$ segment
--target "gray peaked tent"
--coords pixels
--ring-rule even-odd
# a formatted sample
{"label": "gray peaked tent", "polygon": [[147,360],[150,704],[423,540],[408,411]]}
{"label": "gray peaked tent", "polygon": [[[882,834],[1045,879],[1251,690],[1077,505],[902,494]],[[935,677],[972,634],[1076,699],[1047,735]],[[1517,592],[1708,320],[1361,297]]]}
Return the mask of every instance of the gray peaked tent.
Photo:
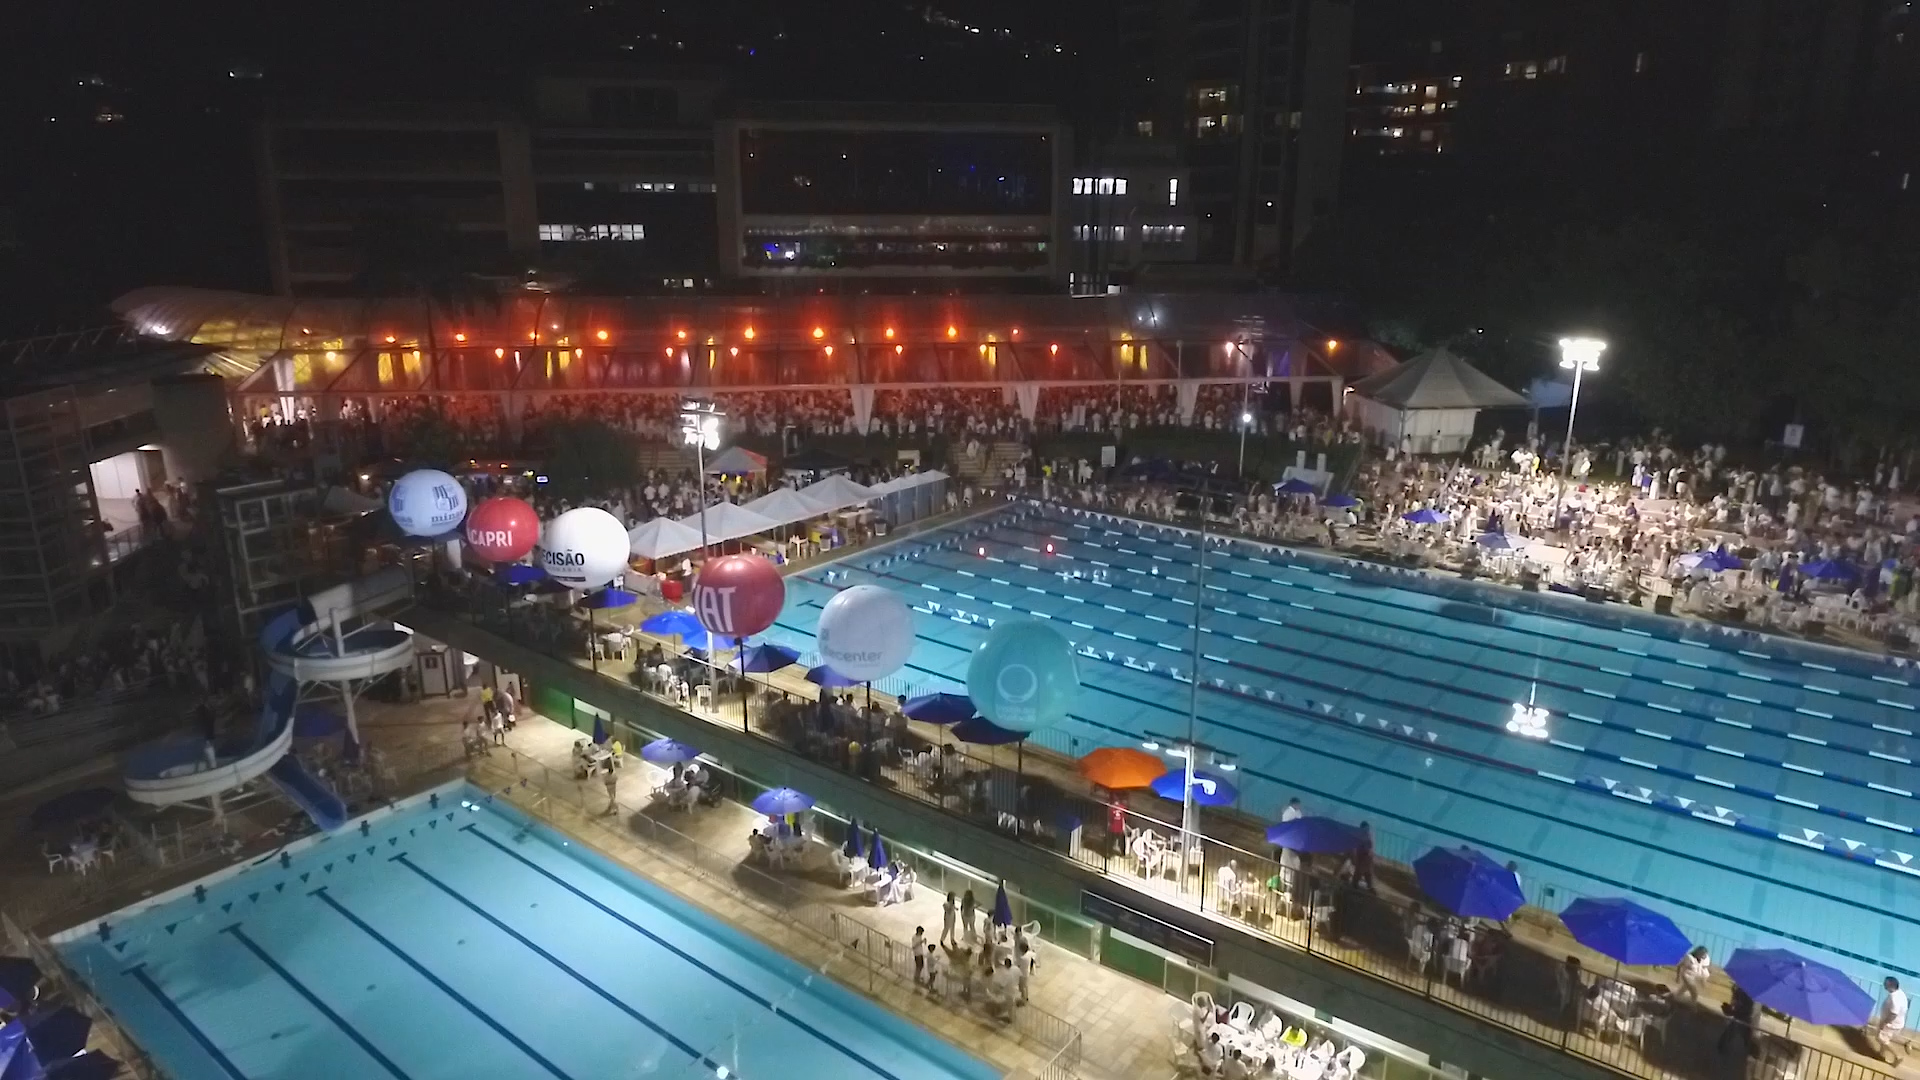
{"label": "gray peaked tent", "polygon": [[1353,412],[1363,428],[1375,442],[1411,453],[1450,454],[1466,450],[1479,409],[1525,406],[1528,400],[1471,366],[1467,361],[1443,347],[1422,354],[1389,371],[1376,374],[1354,384]]}

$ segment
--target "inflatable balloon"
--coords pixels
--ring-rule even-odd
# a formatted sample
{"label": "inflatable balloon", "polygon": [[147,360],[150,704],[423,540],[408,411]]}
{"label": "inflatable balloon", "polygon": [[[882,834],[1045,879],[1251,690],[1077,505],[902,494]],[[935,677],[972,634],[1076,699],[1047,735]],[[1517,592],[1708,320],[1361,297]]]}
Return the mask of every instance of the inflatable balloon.
{"label": "inflatable balloon", "polygon": [[533,507],[518,498],[500,496],[487,499],[476,505],[467,517],[465,533],[468,544],[479,557],[489,562],[515,562],[529,553],[540,540],[540,523]]}
{"label": "inflatable balloon", "polygon": [[408,535],[424,537],[440,536],[458,527],[466,512],[467,502],[465,490],[453,476],[437,470],[422,469],[405,474],[393,486],[388,499],[388,508],[393,521]]}
{"label": "inflatable balloon", "polygon": [[761,633],[771,626],[781,611],[785,598],[785,579],[767,558],[749,554],[733,554],[709,560],[703,565],[693,585],[692,596],[693,608],[701,623],[711,632],[734,637],[744,637]]}
{"label": "inflatable balloon", "polygon": [[833,597],[822,610],[816,633],[821,659],[831,671],[858,682],[869,682],[888,676],[904,665],[914,646],[914,631],[911,609],[898,595],[877,585],[853,585]]}
{"label": "inflatable balloon", "polygon": [[999,727],[1028,733],[1055,723],[1065,715],[1081,687],[1072,646],[1059,630],[1039,620],[1018,619],[999,621],[970,660],[967,673],[967,690],[979,712]]}
{"label": "inflatable balloon", "polygon": [[626,530],[612,514],[594,507],[583,507],[567,511],[545,525],[540,546],[540,564],[551,578],[573,589],[591,589],[607,584],[626,569],[630,549]]}

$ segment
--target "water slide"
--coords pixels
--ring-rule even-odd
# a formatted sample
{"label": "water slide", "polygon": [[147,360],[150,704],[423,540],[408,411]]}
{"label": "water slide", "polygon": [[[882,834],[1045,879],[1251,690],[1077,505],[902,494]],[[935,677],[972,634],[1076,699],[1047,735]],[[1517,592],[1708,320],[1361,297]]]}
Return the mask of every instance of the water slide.
{"label": "water slide", "polygon": [[312,595],[300,605],[269,620],[258,638],[269,668],[262,709],[252,733],[236,743],[216,744],[197,738],[177,738],[143,746],[130,755],[124,778],[130,798],[151,805],[169,805],[204,799],[218,801],[221,794],[264,776],[325,830],[339,829],[347,817],[344,802],[287,752],[294,737],[293,717],[302,683],[330,683],[342,686],[349,736],[359,741],[353,715],[352,682],[370,680],[412,664],[412,636],[401,630],[346,627],[356,618],[406,599],[411,589],[405,571],[395,568]]}

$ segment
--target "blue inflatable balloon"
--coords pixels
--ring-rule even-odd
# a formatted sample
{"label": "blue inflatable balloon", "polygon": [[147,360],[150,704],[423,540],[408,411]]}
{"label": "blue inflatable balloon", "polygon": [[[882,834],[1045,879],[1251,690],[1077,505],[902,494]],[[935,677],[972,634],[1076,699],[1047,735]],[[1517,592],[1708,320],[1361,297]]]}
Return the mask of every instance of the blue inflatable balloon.
{"label": "blue inflatable balloon", "polygon": [[967,672],[967,690],[979,712],[996,725],[1010,730],[1028,732],[1047,727],[1065,716],[1080,688],[1074,652],[1064,635],[1048,623],[1028,619],[999,621],[972,657]]}
{"label": "blue inflatable balloon", "polygon": [[459,526],[466,513],[467,501],[465,490],[453,476],[437,470],[423,469],[405,474],[396,482],[389,495],[388,506],[392,518],[404,533],[414,536],[433,537],[448,533]]}

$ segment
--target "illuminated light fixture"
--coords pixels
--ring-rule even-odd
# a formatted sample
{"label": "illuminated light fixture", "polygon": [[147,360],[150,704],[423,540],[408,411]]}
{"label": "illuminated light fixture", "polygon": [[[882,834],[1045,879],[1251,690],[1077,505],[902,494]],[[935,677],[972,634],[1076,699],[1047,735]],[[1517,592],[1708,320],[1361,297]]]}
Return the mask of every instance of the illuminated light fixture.
{"label": "illuminated light fixture", "polygon": [[889,326],[884,329],[884,337],[889,340],[893,339],[895,336],[895,329]]}
{"label": "illuminated light fixture", "polygon": [[556,323],[550,324],[550,329],[557,331],[560,329],[560,324]]}
{"label": "illuminated light fixture", "polygon": [[1548,736],[1546,723],[1549,713],[1545,708],[1517,702],[1512,704],[1512,715],[1506,725],[1507,731],[1525,737],[1545,740]]}
{"label": "illuminated light fixture", "polygon": [[1054,545],[1051,541],[1045,544],[1045,554],[1049,555],[1053,555],[1055,551]]}
{"label": "illuminated light fixture", "polygon": [[1250,426],[1253,422],[1254,418],[1252,412],[1242,412],[1240,419],[1242,424]]}
{"label": "illuminated light fixture", "polygon": [[494,354],[497,359],[503,359],[505,355],[505,351],[503,347],[496,347]]}
{"label": "illuminated light fixture", "polygon": [[981,557],[986,557],[986,549],[982,546],[977,549],[977,554]]}
{"label": "illuminated light fixture", "polygon": [[745,339],[750,341],[755,338],[755,329],[751,326],[747,326],[744,330],[744,335]]}
{"label": "illuminated light fixture", "polygon": [[979,345],[979,351],[984,357],[988,350],[987,344],[983,343]]}
{"label": "illuminated light fixture", "polygon": [[739,353],[739,349],[736,345],[729,349],[730,356],[737,356]]}
{"label": "illuminated light fixture", "polygon": [[687,339],[687,332],[683,329],[676,330],[676,339],[683,341]]}
{"label": "illuminated light fixture", "polygon": [[597,331],[595,335],[597,340],[604,342],[608,341],[610,336],[609,331],[602,329]]}
{"label": "illuminated light fixture", "polygon": [[327,362],[334,362],[337,360],[338,356],[337,352],[330,350],[325,353],[325,358]]}
{"label": "illuminated light fixture", "polygon": [[903,345],[897,344],[893,347],[896,355],[902,354],[904,350]]}
{"label": "illuminated light fixture", "polygon": [[824,346],[824,352],[826,356],[831,357],[834,351],[834,347],[830,345]]}
{"label": "illuminated light fixture", "polygon": [[811,335],[815,340],[823,339],[825,331],[822,327],[816,326],[811,330]]}
{"label": "illuminated light fixture", "polygon": [[946,329],[947,338],[951,339],[957,337],[957,327],[950,325]]}
{"label": "illuminated light fixture", "polygon": [[708,450],[718,449],[720,439],[720,417],[711,403],[689,402],[682,409],[682,432],[684,445],[701,447]]}
{"label": "illuminated light fixture", "polygon": [[1341,344],[1338,339],[1330,338],[1325,341],[1326,351],[1330,353],[1338,350]]}
{"label": "illuminated light fixture", "polygon": [[467,339],[467,335],[463,332],[456,332],[454,337],[457,342],[465,342]]}
{"label": "illuminated light fixture", "polygon": [[1596,338],[1582,337],[1561,338],[1558,343],[1561,353],[1560,367],[1568,369],[1589,372],[1598,371],[1600,358],[1607,348],[1607,342]]}
{"label": "illuminated light fixture", "polygon": [[1056,343],[1052,343],[1049,347],[1050,355],[1057,355],[1060,346]]}
{"label": "illuminated light fixture", "polygon": [[1161,748],[1161,744],[1156,740],[1152,739],[1148,739],[1141,743],[1143,749],[1152,752],[1158,752]]}
{"label": "illuminated light fixture", "polygon": [[386,335],[385,339],[386,343],[391,344],[395,343],[397,339],[395,335]]}
{"label": "illuminated light fixture", "polygon": [[1020,333],[1020,329],[1017,326],[1010,329],[1010,336],[1014,337],[1018,337]]}
{"label": "illuminated light fixture", "polygon": [[304,335],[311,335],[312,331],[308,328],[303,327],[300,332]]}
{"label": "illuminated light fixture", "polygon": [[537,330],[530,330],[528,333],[528,339],[532,341],[537,341]]}
{"label": "illuminated light fixture", "polygon": [[673,355],[673,349],[670,347],[666,347],[664,351],[666,357],[671,359]]}

